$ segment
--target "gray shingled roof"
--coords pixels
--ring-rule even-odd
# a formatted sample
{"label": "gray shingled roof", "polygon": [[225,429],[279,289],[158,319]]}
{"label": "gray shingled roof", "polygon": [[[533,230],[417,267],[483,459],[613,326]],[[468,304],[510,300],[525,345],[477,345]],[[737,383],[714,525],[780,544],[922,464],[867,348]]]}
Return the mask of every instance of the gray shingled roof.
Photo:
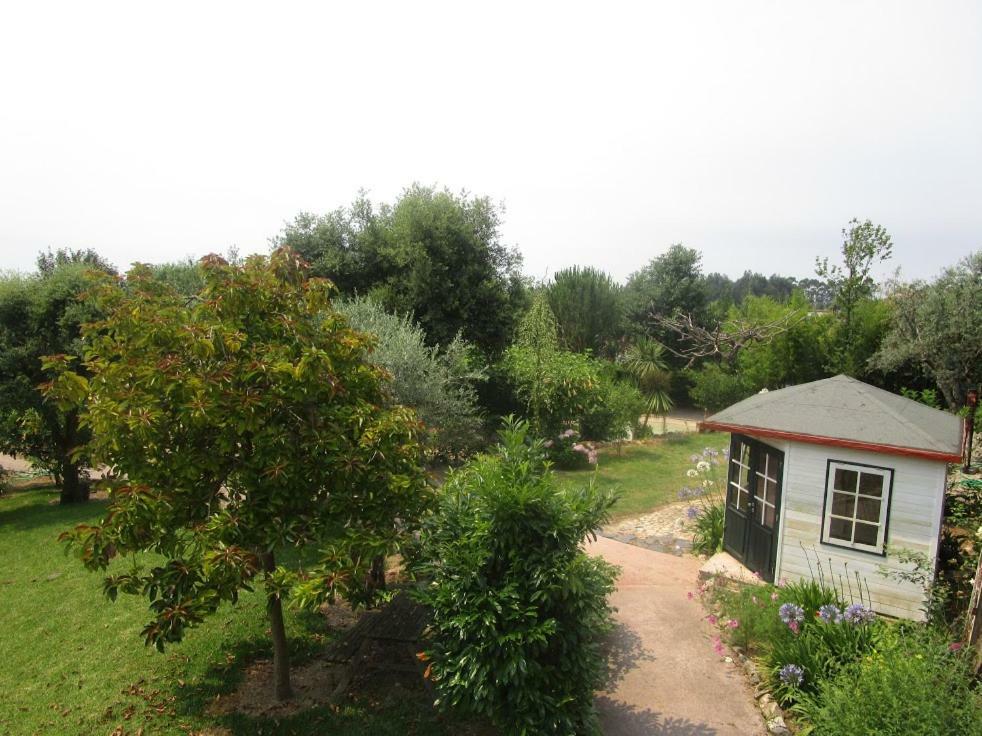
{"label": "gray shingled roof", "polygon": [[817,438],[838,439],[957,455],[961,453],[962,421],[958,417],[864,383],[843,374],[830,378],[754,395],[709,417],[707,423],[716,422],[744,427],[749,431],[755,428],[813,436]]}

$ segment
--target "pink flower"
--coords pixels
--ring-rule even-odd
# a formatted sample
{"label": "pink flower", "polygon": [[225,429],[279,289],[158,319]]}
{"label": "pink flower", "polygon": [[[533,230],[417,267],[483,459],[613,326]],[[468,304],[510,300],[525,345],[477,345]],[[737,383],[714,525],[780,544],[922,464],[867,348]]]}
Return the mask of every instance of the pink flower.
{"label": "pink flower", "polygon": [[734,619],[730,619],[727,623],[727,627],[731,629],[735,629],[739,627],[739,621]]}
{"label": "pink flower", "polygon": [[799,634],[800,626],[797,620],[793,620],[788,623],[788,627],[791,629],[794,634]]}
{"label": "pink flower", "polygon": [[782,577],[783,578],[780,578],[777,584],[777,587],[784,587],[786,586],[788,582],[786,578]]}
{"label": "pink flower", "polygon": [[706,617],[706,620],[712,625],[716,625],[718,620],[718,619],[715,615],[711,614]]}
{"label": "pink flower", "polygon": [[725,651],[723,645],[719,636],[715,636],[713,639],[714,644],[713,648],[715,653],[719,656],[723,655]]}
{"label": "pink flower", "polygon": [[779,596],[777,592],[773,592],[770,597],[772,602],[773,601],[777,601]]}
{"label": "pink flower", "polygon": [[760,580],[762,580],[762,577],[759,571],[754,571],[753,575],[755,579]]}
{"label": "pink flower", "polygon": [[688,600],[692,600],[694,599],[694,595],[692,591],[687,592],[687,596]]}
{"label": "pink flower", "polygon": [[958,651],[963,648],[963,643],[959,642],[954,642],[949,645],[949,651],[954,652]]}

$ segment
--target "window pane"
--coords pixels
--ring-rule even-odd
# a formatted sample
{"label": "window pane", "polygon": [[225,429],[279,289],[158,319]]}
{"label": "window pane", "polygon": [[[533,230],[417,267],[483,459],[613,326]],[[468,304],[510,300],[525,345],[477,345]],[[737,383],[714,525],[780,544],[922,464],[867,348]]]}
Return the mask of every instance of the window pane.
{"label": "window pane", "polygon": [[854,542],[875,546],[877,542],[878,526],[869,524],[860,523],[856,523],[855,537]]}
{"label": "window pane", "polygon": [[857,471],[838,468],[835,471],[833,488],[836,490],[841,490],[855,492],[857,485],[858,475]]}
{"label": "window pane", "polygon": [[878,523],[880,518],[881,502],[879,499],[875,499],[859,498],[856,516],[856,519]]}
{"label": "window pane", "polygon": [[834,518],[830,520],[829,537],[848,541],[852,541],[852,522]]}
{"label": "window pane", "polygon": [[859,483],[859,492],[862,494],[881,497],[883,489],[883,476],[877,474],[867,473],[861,473]]}
{"label": "window pane", "polygon": [[852,517],[854,516],[856,498],[853,494],[837,493],[833,493],[832,507],[831,511],[833,515]]}
{"label": "window pane", "polygon": [[768,528],[773,528],[775,524],[775,507],[770,505],[765,505],[764,510],[764,525]]}
{"label": "window pane", "polygon": [[767,483],[766,490],[766,498],[767,502],[772,504],[776,504],[777,488],[777,483],[772,481]]}
{"label": "window pane", "polygon": [[739,494],[738,507],[740,510],[746,512],[749,507],[750,494],[744,490],[740,490]]}

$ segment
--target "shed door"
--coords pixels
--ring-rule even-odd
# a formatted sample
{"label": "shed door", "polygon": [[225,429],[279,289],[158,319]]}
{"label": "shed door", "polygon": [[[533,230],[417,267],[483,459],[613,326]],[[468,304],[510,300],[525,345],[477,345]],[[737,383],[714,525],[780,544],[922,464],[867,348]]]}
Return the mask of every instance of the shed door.
{"label": "shed door", "polygon": [[733,435],[731,442],[726,501],[724,536],[724,549],[753,571],[757,572],[766,580],[773,583],[779,532],[778,523],[780,516],[781,489],[784,456],[782,452],[762,443],[740,435]]}

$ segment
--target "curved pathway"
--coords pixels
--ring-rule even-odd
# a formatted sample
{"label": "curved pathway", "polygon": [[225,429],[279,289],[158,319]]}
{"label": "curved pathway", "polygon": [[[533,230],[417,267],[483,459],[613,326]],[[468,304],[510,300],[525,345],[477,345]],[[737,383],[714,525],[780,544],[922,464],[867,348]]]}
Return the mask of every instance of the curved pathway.
{"label": "curved pathway", "polygon": [[688,600],[688,592],[697,590],[700,561],[692,556],[678,557],[601,537],[586,549],[621,567],[617,588],[612,598],[617,626],[611,641],[611,682],[607,691],[598,695],[597,704],[605,736],[756,736],[767,731],[753,698],[753,694],[738,666],[723,662],[713,651],[714,630],[704,619],[705,613],[698,600]]}

